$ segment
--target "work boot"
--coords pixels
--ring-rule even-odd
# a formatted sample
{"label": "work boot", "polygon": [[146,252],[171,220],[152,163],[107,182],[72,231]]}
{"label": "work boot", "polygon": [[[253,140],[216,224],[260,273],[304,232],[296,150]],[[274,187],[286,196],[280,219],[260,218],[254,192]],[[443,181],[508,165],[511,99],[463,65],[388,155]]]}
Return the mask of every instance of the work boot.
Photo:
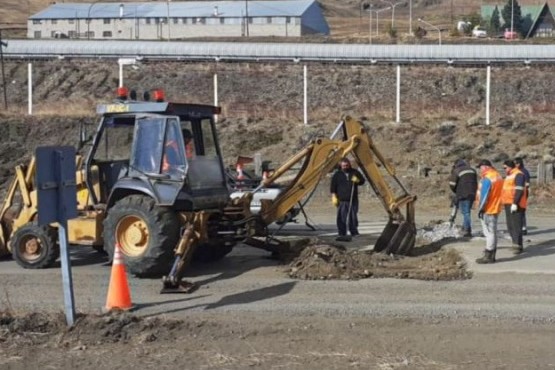
{"label": "work boot", "polygon": [[495,251],[492,251],[484,250],[484,255],[476,260],[475,262],[479,264],[488,264],[495,263]]}
{"label": "work boot", "polygon": [[462,231],[464,231],[463,237],[472,237],[472,233],[470,228]]}
{"label": "work boot", "polygon": [[523,251],[523,246],[516,245],[512,245],[511,249],[514,255],[517,255],[522,253]]}

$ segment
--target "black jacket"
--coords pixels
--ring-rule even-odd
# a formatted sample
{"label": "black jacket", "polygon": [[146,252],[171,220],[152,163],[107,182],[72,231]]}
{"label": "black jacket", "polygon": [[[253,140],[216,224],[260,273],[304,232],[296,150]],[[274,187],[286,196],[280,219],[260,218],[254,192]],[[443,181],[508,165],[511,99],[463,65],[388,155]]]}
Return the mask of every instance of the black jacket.
{"label": "black jacket", "polygon": [[[351,200],[351,195],[354,185],[353,202],[358,200],[358,185],[362,185],[365,181],[363,176],[358,170],[350,168],[346,173],[341,170],[337,170],[334,174],[331,181],[330,192],[337,194],[339,201],[343,201],[348,202]],[[359,180],[358,184],[354,184],[351,180],[353,176],[356,176]]]}
{"label": "black jacket", "polygon": [[469,166],[462,159],[456,162],[451,174],[449,181],[450,188],[455,193],[457,200],[466,200],[475,201],[478,183],[476,170]]}

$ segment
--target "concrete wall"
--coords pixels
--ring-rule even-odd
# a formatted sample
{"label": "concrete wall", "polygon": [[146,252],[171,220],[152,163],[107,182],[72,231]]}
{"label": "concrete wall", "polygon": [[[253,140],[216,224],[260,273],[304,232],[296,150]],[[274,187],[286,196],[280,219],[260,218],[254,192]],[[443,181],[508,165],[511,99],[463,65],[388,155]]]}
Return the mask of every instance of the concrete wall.
{"label": "concrete wall", "polygon": [[[177,39],[182,39],[198,37],[238,37],[246,35],[247,29],[243,18],[227,18],[212,17],[208,18],[170,18],[169,28],[166,18],[138,18],[110,19],[108,24],[102,19],[91,19],[89,25],[87,19],[63,20],[56,20],[28,21],[28,28],[27,37],[44,39],[64,37],[86,39],[125,39],[129,40],[140,39],[144,40]],[[250,18],[251,22],[248,26],[248,36],[301,36],[301,19],[294,17],[261,17],[259,18]]]}

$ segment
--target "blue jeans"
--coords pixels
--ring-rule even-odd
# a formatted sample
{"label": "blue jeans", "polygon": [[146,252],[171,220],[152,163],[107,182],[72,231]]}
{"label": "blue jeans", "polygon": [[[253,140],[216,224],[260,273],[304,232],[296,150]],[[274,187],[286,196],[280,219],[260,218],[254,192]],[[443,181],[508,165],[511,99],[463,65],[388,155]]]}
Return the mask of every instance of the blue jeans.
{"label": "blue jeans", "polygon": [[468,200],[459,200],[458,202],[458,206],[463,216],[463,230],[467,231],[472,229],[471,228],[471,211],[472,201]]}
{"label": "blue jeans", "polygon": [[349,212],[349,202],[341,201],[339,204],[337,211],[337,216],[336,221],[339,235],[343,236],[347,235],[348,230],[352,236],[358,235],[358,219],[357,215],[358,211],[358,201],[353,201],[350,207],[350,215]]}

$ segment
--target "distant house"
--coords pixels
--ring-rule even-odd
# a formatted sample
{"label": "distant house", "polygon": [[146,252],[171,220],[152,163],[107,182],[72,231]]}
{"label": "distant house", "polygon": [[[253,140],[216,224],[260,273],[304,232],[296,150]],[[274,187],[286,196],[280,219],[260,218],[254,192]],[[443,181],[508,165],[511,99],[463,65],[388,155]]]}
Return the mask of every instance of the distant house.
{"label": "distant house", "polygon": [[[547,3],[542,4],[544,5],[521,5],[521,13],[523,20],[523,34],[525,38],[540,37],[555,37],[555,19]],[[506,4],[497,4],[499,5],[485,5],[481,7],[481,17],[488,22],[490,21],[495,8],[497,6],[500,14],[501,24],[505,29],[507,24],[510,24],[510,20],[505,21],[501,15],[501,11]]]}
{"label": "distant house", "polygon": [[274,36],[283,37],[296,37],[315,34],[329,35],[329,27],[318,2],[314,0],[279,0],[277,1],[179,1],[118,3],[60,3],[54,4],[28,18],[28,38],[39,39],[61,38],[150,40],[171,39],[181,39],[206,37]]}

